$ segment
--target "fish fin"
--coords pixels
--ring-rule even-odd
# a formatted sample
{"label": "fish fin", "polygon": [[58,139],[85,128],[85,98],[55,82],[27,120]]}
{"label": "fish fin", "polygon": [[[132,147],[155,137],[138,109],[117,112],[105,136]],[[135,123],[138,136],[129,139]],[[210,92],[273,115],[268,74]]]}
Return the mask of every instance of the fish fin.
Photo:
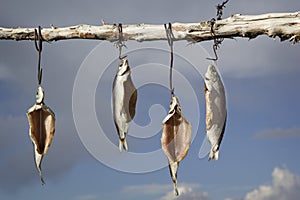
{"label": "fish fin", "polygon": [[122,152],[122,142],[120,138],[119,141],[119,151]]}
{"label": "fish fin", "polygon": [[171,176],[174,186],[174,191],[176,196],[180,195],[179,194],[177,186],[177,176],[178,162],[171,162],[173,163],[169,163],[169,168]]}
{"label": "fish fin", "polygon": [[208,139],[206,136],[203,140],[202,144],[200,148],[199,153],[198,155],[199,159],[203,159],[205,157],[209,154],[211,148],[211,144],[210,144]]}
{"label": "fish fin", "polygon": [[122,140],[120,137],[119,142],[119,149],[121,153],[122,151],[122,149],[125,149],[123,150],[128,151],[128,147],[127,142],[125,136]]}

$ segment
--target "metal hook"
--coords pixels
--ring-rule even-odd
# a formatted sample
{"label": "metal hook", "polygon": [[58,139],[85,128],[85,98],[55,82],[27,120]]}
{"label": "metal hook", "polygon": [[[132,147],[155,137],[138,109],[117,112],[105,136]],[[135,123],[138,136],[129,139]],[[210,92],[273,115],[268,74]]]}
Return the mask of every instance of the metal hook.
{"label": "metal hook", "polygon": [[210,22],[211,26],[211,34],[213,38],[214,41],[213,50],[215,57],[216,58],[207,58],[205,59],[216,61],[218,60],[217,49],[221,46],[219,45],[223,42],[224,38],[217,38],[214,31],[214,27],[213,29],[216,20],[213,17]]}
{"label": "metal hook", "polygon": [[170,49],[171,58],[170,63],[170,72],[169,77],[170,85],[170,89],[171,99],[174,95],[174,89],[172,83],[172,77],[173,61],[173,42],[175,38],[173,33],[172,30],[172,24],[170,23],[168,23],[168,28],[166,23],[165,25],[164,23],[164,26],[166,33],[167,38]]}
{"label": "metal hook", "polygon": [[[36,28],[34,31],[35,36],[34,38],[34,42],[36,49],[38,52],[38,83],[40,86],[42,79],[42,75],[41,60],[42,44],[43,39],[42,37],[41,30],[41,26],[40,27],[39,25],[38,30],[38,32]],[[37,41],[38,39],[38,43],[37,45]]]}
{"label": "metal hook", "polygon": [[216,61],[218,60],[217,52],[216,51],[219,46],[218,42],[215,35],[214,30],[213,28],[216,20],[214,19],[216,18],[212,18],[210,22],[211,28],[211,34],[214,40],[213,50],[214,52],[215,58],[207,58],[205,59]]}
{"label": "metal hook", "polygon": [[[220,46],[224,39],[225,38],[219,38],[215,35],[214,28],[214,27],[216,20],[215,18],[212,18],[210,22],[211,28],[211,34],[213,38],[214,41],[213,50],[215,57],[216,58],[206,58],[209,60],[217,61],[218,59],[217,50]],[[223,4],[218,4],[216,5],[217,13],[217,20],[221,20],[222,18],[223,12],[223,8],[225,8],[225,4],[229,2],[229,0],[226,0],[221,3]]]}
{"label": "metal hook", "polygon": [[118,40],[115,44],[116,46],[119,50],[119,59],[121,60],[127,57],[127,55],[123,56],[121,56],[122,52],[122,47],[126,47],[126,46],[124,42],[123,30],[122,25],[120,22],[118,25],[118,31],[119,33]]}

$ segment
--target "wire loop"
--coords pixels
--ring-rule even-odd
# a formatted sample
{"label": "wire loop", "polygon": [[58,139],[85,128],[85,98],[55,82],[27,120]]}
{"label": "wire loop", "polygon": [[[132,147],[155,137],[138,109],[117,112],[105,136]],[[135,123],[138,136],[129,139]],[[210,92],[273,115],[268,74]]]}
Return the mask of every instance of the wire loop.
{"label": "wire loop", "polygon": [[[218,60],[217,49],[220,48],[221,43],[223,42],[224,38],[220,38],[216,36],[214,29],[215,24],[216,20],[215,18],[212,18],[210,22],[211,30],[211,34],[213,38],[214,42],[213,46],[213,50],[215,57],[216,58],[207,58],[205,59],[216,61]],[[217,13],[217,20],[222,20],[223,10],[226,6],[225,6],[228,1],[230,0],[226,0],[221,3],[223,4],[218,4],[216,5]]]}
{"label": "wire loop", "polygon": [[127,55],[123,56],[121,56],[122,52],[122,48],[125,47],[126,47],[124,40],[123,31],[122,25],[120,22],[118,25],[118,31],[119,33],[118,40],[115,44],[116,48],[120,49],[119,50],[119,59],[121,60],[127,57]]}
{"label": "wire loop", "polygon": [[[43,40],[41,32],[41,26],[39,26],[37,31],[37,29],[34,30],[35,35],[34,36],[34,42],[36,49],[38,52],[38,83],[40,86],[42,79],[42,73],[41,60],[42,44]],[[38,40],[38,44],[37,42]]]}

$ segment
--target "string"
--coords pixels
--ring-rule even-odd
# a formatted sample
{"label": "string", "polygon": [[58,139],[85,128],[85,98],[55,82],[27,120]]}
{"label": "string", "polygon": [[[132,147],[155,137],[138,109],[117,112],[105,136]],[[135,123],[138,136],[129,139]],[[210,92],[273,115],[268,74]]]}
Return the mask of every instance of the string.
{"label": "string", "polygon": [[172,81],[172,77],[173,61],[173,41],[175,37],[174,36],[172,31],[172,27],[171,23],[168,23],[168,27],[167,28],[167,24],[164,24],[165,29],[168,42],[170,49],[170,54],[171,58],[170,61],[170,70],[169,77],[170,91],[171,99],[174,95],[174,90]]}

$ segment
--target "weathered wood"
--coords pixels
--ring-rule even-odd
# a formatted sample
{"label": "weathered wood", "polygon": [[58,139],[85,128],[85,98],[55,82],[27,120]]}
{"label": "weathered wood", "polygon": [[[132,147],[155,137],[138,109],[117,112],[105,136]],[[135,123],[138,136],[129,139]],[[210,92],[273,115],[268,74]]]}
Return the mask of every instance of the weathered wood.
{"label": "weathered wood", "polygon": [[[293,13],[273,13],[258,15],[245,15],[237,14],[225,19],[216,21],[214,25],[214,31],[216,36],[222,38],[244,37],[252,39],[260,35],[266,35],[273,38],[277,36],[283,41],[289,39],[293,44],[300,41],[300,11]],[[42,29],[42,36],[45,41],[54,41],[72,39],[87,39],[106,40],[112,42],[118,40],[118,29],[116,25],[108,25],[96,26],[83,24],[74,26],[58,28],[57,27],[45,28]],[[201,22],[199,23],[173,23],[172,27],[175,40],[185,40],[195,42],[199,42],[213,39],[211,32],[211,22]],[[166,33],[163,25],[139,24],[135,25],[123,25],[123,34],[124,40],[133,40],[141,42],[143,41],[166,40]],[[5,40],[34,40],[34,28],[4,28],[0,27],[0,39]]]}

